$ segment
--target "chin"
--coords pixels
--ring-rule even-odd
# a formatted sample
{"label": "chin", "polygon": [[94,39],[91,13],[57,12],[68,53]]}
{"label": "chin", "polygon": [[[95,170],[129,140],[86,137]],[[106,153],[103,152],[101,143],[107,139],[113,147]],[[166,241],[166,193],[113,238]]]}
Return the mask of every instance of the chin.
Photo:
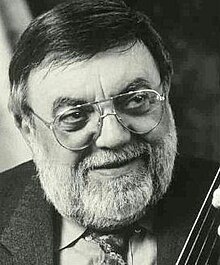
{"label": "chin", "polygon": [[[93,222],[83,223],[83,226],[88,227],[95,230],[104,231],[111,231],[120,229],[124,227],[126,227],[133,224],[137,221],[141,219],[146,213],[146,208],[145,206],[143,210],[134,213],[130,213],[130,215],[126,216],[119,216],[118,218],[114,217],[110,218],[106,217],[102,217],[101,219],[95,220],[95,218]],[[76,218],[72,219],[75,220],[75,219]]]}
{"label": "chin", "polygon": [[[132,224],[143,216],[145,213],[146,206],[150,203],[153,191],[152,188],[152,182],[150,178],[146,180],[143,175],[135,175],[119,177],[116,179],[104,181],[101,186],[99,181],[95,181],[89,184],[87,189],[83,193],[81,199],[83,203],[80,207],[75,208],[73,212],[72,218],[76,220],[84,226],[87,227],[91,227],[100,230],[111,230]],[[139,185],[141,181],[143,184]]]}

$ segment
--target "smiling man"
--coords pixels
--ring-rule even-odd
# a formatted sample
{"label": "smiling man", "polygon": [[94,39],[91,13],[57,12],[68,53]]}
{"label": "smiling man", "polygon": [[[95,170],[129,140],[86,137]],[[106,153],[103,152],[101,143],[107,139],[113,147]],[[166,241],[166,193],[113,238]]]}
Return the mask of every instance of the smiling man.
{"label": "smiling man", "polygon": [[[78,264],[82,265],[95,264],[173,264],[178,256],[194,216],[193,213],[204,190],[200,188],[194,204],[189,206],[187,192],[191,193],[195,185],[185,186],[181,176],[185,177],[186,183],[193,183],[190,176],[196,174],[205,179],[207,171],[214,171],[215,167],[204,164],[201,174],[198,170],[198,162],[185,161],[177,163],[176,172],[178,182],[183,190],[179,193],[171,185],[177,143],[175,126],[168,98],[172,68],[169,56],[159,36],[146,16],[129,8],[121,1],[87,1],[79,0],[60,5],[34,20],[22,36],[11,62],[10,69],[11,94],[9,106],[15,118],[16,124],[32,151],[35,167],[31,161],[1,174],[3,203],[1,208],[3,215],[0,255],[6,264]],[[174,214],[177,208],[184,203],[181,213]],[[174,238],[170,237],[170,229],[174,231]],[[177,241],[180,245],[175,249]],[[181,223],[183,230],[178,228]]]}

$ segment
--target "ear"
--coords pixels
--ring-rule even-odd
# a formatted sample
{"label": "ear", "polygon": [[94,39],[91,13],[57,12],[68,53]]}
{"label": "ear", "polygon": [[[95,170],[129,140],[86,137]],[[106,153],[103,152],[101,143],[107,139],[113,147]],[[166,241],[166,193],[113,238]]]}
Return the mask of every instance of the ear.
{"label": "ear", "polygon": [[165,93],[167,98],[168,98],[170,90],[171,84],[171,78],[170,78],[164,82],[163,87]]}
{"label": "ear", "polygon": [[20,131],[24,139],[28,146],[30,146],[30,140],[31,136],[33,133],[33,126],[32,126],[29,118],[25,117],[21,118],[20,116],[19,119],[16,117],[14,117],[15,122],[16,126]]}

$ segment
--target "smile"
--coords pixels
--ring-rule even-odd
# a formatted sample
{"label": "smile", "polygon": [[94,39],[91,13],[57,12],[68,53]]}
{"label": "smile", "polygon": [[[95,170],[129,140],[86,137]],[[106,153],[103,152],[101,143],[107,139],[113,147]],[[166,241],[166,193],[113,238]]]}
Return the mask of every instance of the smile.
{"label": "smile", "polygon": [[110,163],[93,169],[89,171],[89,175],[93,178],[93,177],[98,178],[96,177],[101,178],[105,177],[110,178],[116,178],[122,176],[123,176],[136,169],[143,166],[145,163],[142,157],[138,157],[131,160],[115,163]]}

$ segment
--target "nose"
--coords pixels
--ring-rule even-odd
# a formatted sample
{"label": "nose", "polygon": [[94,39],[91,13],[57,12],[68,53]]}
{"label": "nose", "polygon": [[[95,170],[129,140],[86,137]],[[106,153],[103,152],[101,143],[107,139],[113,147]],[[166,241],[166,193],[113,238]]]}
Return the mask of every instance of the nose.
{"label": "nose", "polygon": [[131,140],[131,133],[125,128],[120,124],[115,115],[107,115],[103,117],[102,121],[102,125],[100,133],[97,139],[96,140],[96,146],[99,148],[104,148],[113,149],[123,145]]}

